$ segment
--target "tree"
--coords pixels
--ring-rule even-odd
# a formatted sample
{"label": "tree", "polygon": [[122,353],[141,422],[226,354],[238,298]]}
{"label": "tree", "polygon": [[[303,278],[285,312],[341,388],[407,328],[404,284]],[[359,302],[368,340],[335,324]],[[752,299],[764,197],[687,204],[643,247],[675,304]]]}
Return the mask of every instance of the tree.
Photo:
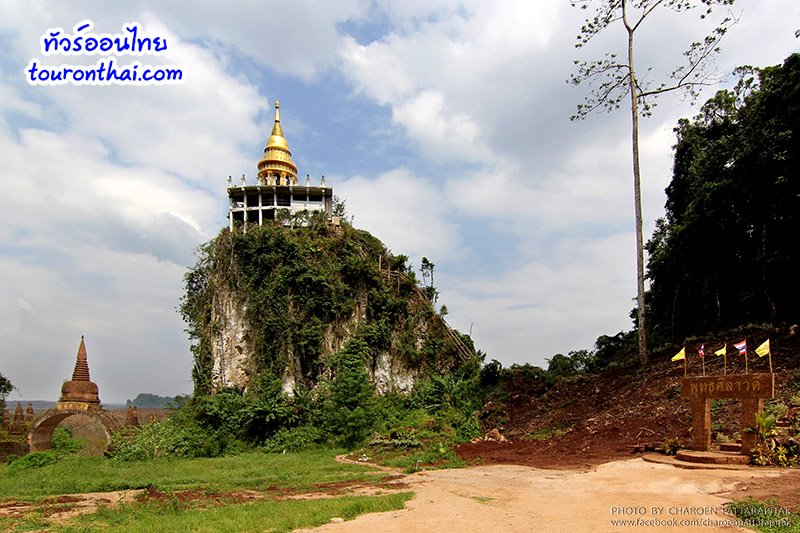
{"label": "tree", "polygon": [[8,394],[14,389],[14,387],[10,380],[0,373],[0,409],[5,407],[5,399]]}
{"label": "tree", "polygon": [[434,274],[435,264],[428,260],[427,257],[423,257],[421,263],[420,272],[423,279],[423,291],[431,303],[435,304],[438,299],[438,292],[435,288],[434,283]]}
{"label": "tree", "polygon": [[337,216],[343,219],[347,218],[346,217],[346,200],[334,195],[332,202],[332,212],[333,216]]}
{"label": "tree", "polygon": [[548,364],[547,371],[555,376],[562,377],[570,377],[578,372],[575,362],[572,358],[559,353],[554,355],[551,359],[545,359]]}
{"label": "tree", "polygon": [[800,311],[800,292],[795,276],[800,268],[800,253],[796,244],[800,228],[800,155],[796,147],[800,135],[800,54],[792,54],[781,66],[756,69],[747,66],[736,70],[741,79],[732,90],[720,91],[701,108],[701,112],[691,120],[681,119],[677,127],[672,181],[667,189],[666,218],[660,221],[649,244],[648,277],[652,282],[648,296],[648,316],[651,334],[662,342],[673,342],[720,327],[733,327],[744,323],[793,321]]}
{"label": "tree", "polygon": [[[715,80],[711,67],[713,56],[719,52],[719,42],[733,22],[728,16],[708,35],[701,41],[693,42],[684,54],[685,64],[675,68],[665,81],[657,85],[648,84],[639,76],[634,59],[636,33],[657,10],[689,11],[702,6],[701,18],[705,18],[712,10],[712,5],[731,5],[735,0],[600,0],[592,18],[587,18],[578,35],[576,47],[580,48],[612,24],[621,23],[627,35],[626,62],[617,61],[617,53],[607,53],[603,59],[591,61],[575,61],[577,72],[567,80],[575,86],[587,81],[592,87],[584,103],[578,105],[577,112],[571,119],[580,119],[597,110],[612,111],[618,109],[625,98],[630,100],[634,194],[637,260],[637,320],[639,361],[646,366],[648,359],[645,314],[644,256],[639,155],[639,117],[651,115],[655,97],[665,93],[680,90],[695,98],[700,88]],[[594,0],[571,0],[571,4],[587,10]]]}
{"label": "tree", "polygon": [[365,342],[357,338],[351,338],[335,356],[333,363],[335,375],[330,384],[330,395],[325,404],[327,429],[334,437],[337,444],[351,447],[361,442],[367,437],[375,422],[374,403],[374,390],[369,380],[365,365],[371,353],[370,348]]}

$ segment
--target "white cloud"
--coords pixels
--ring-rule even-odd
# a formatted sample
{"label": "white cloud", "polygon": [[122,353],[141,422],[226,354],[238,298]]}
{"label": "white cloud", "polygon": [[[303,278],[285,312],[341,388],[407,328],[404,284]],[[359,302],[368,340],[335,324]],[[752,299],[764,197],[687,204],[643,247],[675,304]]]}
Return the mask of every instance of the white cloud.
{"label": "white cloud", "polygon": [[457,256],[460,240],[456,226],[446,218],[449,207],[442,194],[435,184],[414,175],[406,169],[395,169],[372,179],[356,176],[336,184],[336,193],[347,199],[347,211],[355,216],[355,225],[374,234],[395,252],[410,255],[417,258],[424,256]]}
{"label": "white cloud", "polygon": [[421,151],[433,159],[445,159],[475,162],[485,161],[490,157],[490,153],[482,143],[478,142],[479,127],[466,113],[448,114],[443,111],[443,95],[436,91],[423,91],[393,109],[393,121],[404,125],[410,137],[419,142]]}
{"label": "white cloud", "polygon": [[518,268],[494,275],[468,276],[455,279],[441,273],[438,279],[442,289],[441,301],[451,310],[447,320],[463,333],[472,329],[476,345],[505,364],[522,363],[544,364],[544,358],[582,348],[591,349],[598,335],[630,329],[628,314],[634,303],[618,295],[635,293],[633,271],[633,232],[616,234],[605,238],[574,238],[561,241],[551,249],[548,256],[524,263]]}
{"label": "white cloud", "polygon": [[357,80],[355,89],[383,104],[393,103],[401,100],[413,91],[415,86],[412,73],[408,71],[400,58],[391,56],[388,44],[380,43],[373,43],[368,46],[359,45],[353,37],[346,37],[342,48],[341,55],[351,76]]}
{"label": "white cloud", "polygon": [[[2,370],[30,398],[53,398],[68,373],[53,375],[46,362],[72,366],[80,333],[88,337],[93,377],[104,383],[105,401],[120,401],[146,391],[166,394],[190,391],[191,357],[182,321],[176,310],[182,290],[182,276],[195,246],[211,237],[224,224],[226,176],[255,166],[255,157],[247,152],[257,153],[265,129],[256,120],[267,101],[250,81],[226,72],[226,55],[183,41],[153,15],[143,14],[138,20],[152,32],[167,37],[173,59],[186,71],[183,85],[134,87],[26,87],[4,72],[0,92],[4,96],[0,149],[4,156],[0,204],[0,275],[11,282],[0,291],[0,300],[17,304],[0,308],[0,322],[8,336],[10,353],[27,354],[3,362]],[[25,20],[20,26],[44,28],[73,23],[49,17],[37,21]],[[22,126],[14,112],[33,119]],[[53,378],[55,388],[40,376]]]}

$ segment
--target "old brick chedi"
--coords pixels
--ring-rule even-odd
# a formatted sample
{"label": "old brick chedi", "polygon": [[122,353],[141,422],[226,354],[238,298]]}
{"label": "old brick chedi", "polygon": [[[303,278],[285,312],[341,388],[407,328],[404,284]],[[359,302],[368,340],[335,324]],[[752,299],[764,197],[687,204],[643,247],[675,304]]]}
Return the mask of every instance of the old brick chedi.
{"label": "old brick chedi", "polygon": [[100,403],[98,387],[90,378],[84,337],[82,335],[80,344],[78,349],[76,361],[71,380],[67,381],[62,385],[61,396],[59,403],[79,402],[100,408]]}

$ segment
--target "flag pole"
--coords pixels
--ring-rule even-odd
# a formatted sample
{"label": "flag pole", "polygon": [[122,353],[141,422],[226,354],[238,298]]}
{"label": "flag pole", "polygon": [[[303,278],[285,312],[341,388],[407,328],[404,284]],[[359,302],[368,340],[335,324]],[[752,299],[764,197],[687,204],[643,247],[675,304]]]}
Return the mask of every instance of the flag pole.
{"label": "flag pole", "polygon": [[771,357],[771,349],[768,353],[769,362],[770,374],[774,373],[773,372],[772,362]]}
{"label": "flag pole", "polygon": [[748,370],[748,361],[746,347],[746,343],[747,339],[745,337],[745,351],[744,355],[745,361],[745,372],[746,374],[749,373]]}
{"label": "flag pole", "polygon": [[724,357],[724,375],[727,375],[727,357],[725,352]]}
{"label": "flag pole", "polygon": [[704,357],[701,357],[702,363],[702,368],[703,376],[705,377],[706,374],[705,371]]}

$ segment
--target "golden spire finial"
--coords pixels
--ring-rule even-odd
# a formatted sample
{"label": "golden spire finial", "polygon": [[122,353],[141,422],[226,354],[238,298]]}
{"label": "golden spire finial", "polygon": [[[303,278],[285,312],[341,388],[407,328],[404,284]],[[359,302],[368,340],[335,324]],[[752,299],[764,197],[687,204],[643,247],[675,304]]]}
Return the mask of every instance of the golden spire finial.
{"label": "golden spire finial", "polygon": [[274,105],[275,111],[274,125],[271,133],[271,137],[267,144],[267,149],[269,146],[271,140],[272,142],[272,137],[280,137],[286,149],[288,150],[288,144],[285,139],[282,130],[280,123],[279,102],[276,100]]}
{"label": "golden spire finial", "polygon": [[264,150],[264,155],[258,164],[258,176],[263,179],[267,178],[270,179],[276,176],[284,177],[290,179],[292,184],[297,184],[297,168],[292,159],[287,140],[285,138],[281,127],[279,110],[280,106],[277,99],[274,104],[275,110],[275,116],[273,129]]}

